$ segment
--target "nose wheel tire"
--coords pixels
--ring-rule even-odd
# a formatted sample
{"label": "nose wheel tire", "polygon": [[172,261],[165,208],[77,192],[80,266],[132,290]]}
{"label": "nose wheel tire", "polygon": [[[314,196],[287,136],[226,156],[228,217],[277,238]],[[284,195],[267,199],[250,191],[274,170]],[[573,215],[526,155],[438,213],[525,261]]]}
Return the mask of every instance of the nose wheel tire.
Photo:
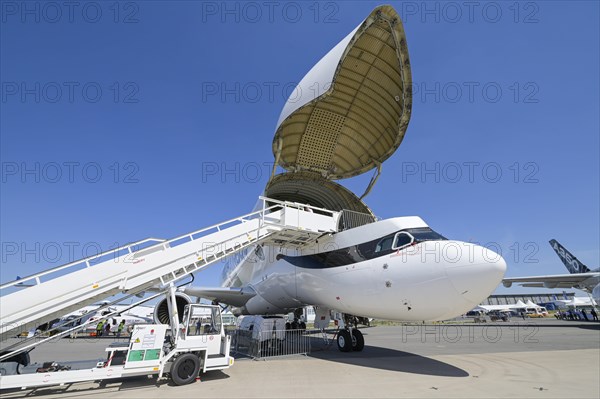
{"label": "nose wheel tire", "polygon": [[198,356],[190,353],[188,353],[180,356],[175,360],[172,366],[171,373],[171,378],[174,384],[179,385],[185,385],[194,382],[199,373],[200,367],[200,362]]}
{"label": "nose wheel tire", "polygon": [[353,329],[352,332],[352,350],[358,352],[363,350],[364,348],[364,338],[362,333],[357,329]]}
{"label": "nose wheel tire", "polygon": [[342,352],[349,352],[351,351],[353,346],[352,343],[352,337],[349,331],[345,330],[340,330],[337,337],[337,341],[338,349]]}

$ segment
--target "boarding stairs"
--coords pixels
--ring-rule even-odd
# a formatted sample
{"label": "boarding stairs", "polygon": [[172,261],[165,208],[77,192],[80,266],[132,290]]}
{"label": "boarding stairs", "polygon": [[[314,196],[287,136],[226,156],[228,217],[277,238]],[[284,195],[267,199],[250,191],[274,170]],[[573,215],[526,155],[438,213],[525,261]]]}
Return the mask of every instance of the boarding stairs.
{"label": "boarding stairs", "polygon": [[162,290],[178,281],[252,245],[263,243],[298,248],[311,244],[324,234],[336,232],[341,213],[302,204],[281,201],[259,196],[261,206],[259,210],[170,240],[147,239],[0,285],[0,341],[16,335],[81,308],[118,294],[138,294],[155,289]]}

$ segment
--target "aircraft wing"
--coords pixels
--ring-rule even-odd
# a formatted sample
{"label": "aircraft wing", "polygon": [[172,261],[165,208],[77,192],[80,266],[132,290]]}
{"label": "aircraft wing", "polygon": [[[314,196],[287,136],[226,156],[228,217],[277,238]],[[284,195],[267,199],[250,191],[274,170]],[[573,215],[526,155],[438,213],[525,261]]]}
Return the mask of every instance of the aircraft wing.
{"label": "aircraft wing", "polygon": [[521,283],[522,286],[527,287],[563,288],[568,288],[580,286],[585,281],[591,278],[596,278],[600,276],[600,272],[587,272],[589,273],[566,274],[556,275],[534,276],[507,278],[503,279],[502,283],[505,287],[509,287],[514,283]]}
{"label": "aircraft wing", "polygon": [[237,288],[227,287],[187,287],[182,291],[187,295],[214,300],[218,302],[236,307],[241,307],[245,305],[247,301],[256,295],[256,292],[250,287],[246,286],[246,287]]}

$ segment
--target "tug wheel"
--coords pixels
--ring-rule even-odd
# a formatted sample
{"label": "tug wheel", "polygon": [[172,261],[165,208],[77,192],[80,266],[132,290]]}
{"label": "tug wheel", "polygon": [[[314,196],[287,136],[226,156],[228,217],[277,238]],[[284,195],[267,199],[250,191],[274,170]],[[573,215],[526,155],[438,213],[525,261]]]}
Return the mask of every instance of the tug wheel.
{"label": "tug wheel", "polygon": [[180,356],[175,360],[171,370],[171,378],[173,382],[177,385],[185,385],[194,382],[199,373],[200,367],[200,362],[198,356],[188,353]]}

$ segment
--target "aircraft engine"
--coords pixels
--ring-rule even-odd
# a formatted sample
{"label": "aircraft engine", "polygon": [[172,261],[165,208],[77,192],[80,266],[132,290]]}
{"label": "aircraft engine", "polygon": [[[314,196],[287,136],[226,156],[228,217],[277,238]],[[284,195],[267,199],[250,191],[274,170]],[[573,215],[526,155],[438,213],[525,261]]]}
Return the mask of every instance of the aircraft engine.
{"label": "aircraft engine", "polygon": [[[169,310],[168,309],[167,298],[165,297],[155,306],[153,318],[156,324],[170,324]],[[177,310],[180,322],[182,322],[184,307],[188,304],[193,303],[190,297],[182,293],[175,293]]]}

